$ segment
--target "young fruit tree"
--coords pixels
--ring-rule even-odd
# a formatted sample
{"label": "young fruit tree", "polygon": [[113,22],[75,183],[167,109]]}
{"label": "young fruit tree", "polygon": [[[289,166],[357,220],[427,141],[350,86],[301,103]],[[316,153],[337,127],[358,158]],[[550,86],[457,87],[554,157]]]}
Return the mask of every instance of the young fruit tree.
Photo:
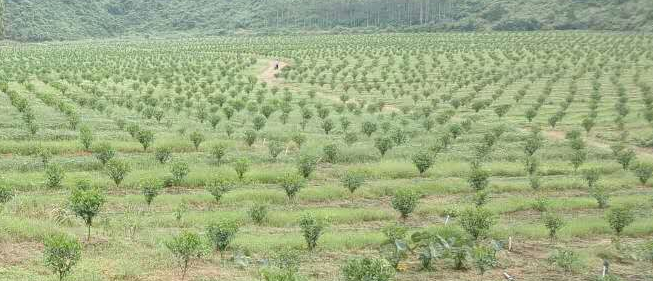
{"label": "young fruit tree", "polygon": [[285,192],[289,200],[293,200],[298,192],[306,185],[306,180],[301,176],[295,173],[287,173],[281,178],[280,183],[281,187]]}
{"label": "young fruit tree", "polygon": [[317,243],[320,237],[323,233],[327,225],[327,224],[322,218],[316,218],[312,213],[306,213],[301,216],[299,222],[300,227],[304,238],[307,244],[309,251],[313,251],[317,247]]}
{"label": "young fruit tree", "polygon": [[403,220],[406,220],[410,214],[414,211],[417,206],[420,196],[417,192],[407,189],[399,189],[395,194],[393,198],[391,203],[393,208],[399,212]]}
{"label": "young fruit tree", "polygon": [[130,166],[126,161],[118,159],[113,159],[108,162],[105,168],[107,174],[114,182],[117,188],[122,182],[127,175],[131,170]]}
{"label": "young fruit tree", "polygon": [[343,186],[352,194],[365,183],[365,176],[359,173],[358,173],[351,171],[347,171],[342,175],[341,180]]}
{"label": "young fruit tree", "polygon": [[141,182],[140,187],[146,203],[149,207],[153,201],[155,197],[159,195],[160,190],[163,188],[163,184],[157,179],[148,179]]}
{"label": "young fruit tree", "polygon": [[181,280],[184,280],[193,259],[200,258],[204,254],[205,250],[199,235],[193,232],[188,231],[184,231],[165,243],[165,245],[172,253],[177,260],[182,272]]}
{"label": "young fruit tree", "polygon": [[190,139],[196,151],[198,151],[199,147],[200,146],[203,141],[204,143],[205,138],[204,134],[203,134],[199,131],[194,131],[194,132],[190,134]]}
{"label": "young fruit tree", "polygon": [[495,222],[495,217],[493,213],[486,209],[482,208],[468,208],[462,212],[459,216],[459,222],[461,226],[475,241],[481,238],[485,238],[489,233],[490,229]]}
{"label": "young fruit tree", "polygon": [[217,204],[218,203],[219,203],[222,197],[228,192],[233,189],[235,184],[231,181],[223,179],[219,179],[212,181],[207,187],[207,191],[213,196]]}
{"label": "young fruit tree", "polygon": [[107,142],[100,142],[100,143],[96,145],[93,149],[93,153],[96,158],[101,162],[103,166],[107,164],[114,157],[116,153],[116,150]]}
{"label": "young fruit tree", "polygon": [[69,200],[69,206],[72,212],[81,218],[82,218],[87,228],[87,241],[90,241],[91,227],[92,227],[93,219],[99,214],[100,210],[106,201],[106,197],[99,189],[90,187],[90,183],[86,181],[79,181],[76,186],[72,191]]}
{"label": "young fruit tree", "polygon": [[413,154],[412,160],[414,165],[415,165],[419,172],[420,176],[424,174],[433,164],[434,160],[432,154],[427,151],[419,151],[419,152],[414,155]]}
{"label": "young fruit tree", "polygon": [[209,240],[212,244],[215,250],[219,252],[222,258],[224,258],[224,253],[227,249],[232,240],[234,239],[237,232],[238,232],[239,226],[238,222],[231,220],[221,220],[221,221],[213,223],[207,226],[206,232]]}
{"label": "young fruit tree", "polygon": [[46,238],[44,242],[44,259],[45,265],[53,271],[58,277],[58,281],[63,281],[65,277],[69,275],[72,269],[77,263],[81,257],[82,246],[80,244],[75,238],[62,234],[55,234]]}

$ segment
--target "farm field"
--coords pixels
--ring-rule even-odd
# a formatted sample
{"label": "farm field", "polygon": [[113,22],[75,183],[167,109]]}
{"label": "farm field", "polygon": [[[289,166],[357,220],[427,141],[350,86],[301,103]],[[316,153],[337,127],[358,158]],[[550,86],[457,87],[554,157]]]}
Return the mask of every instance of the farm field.
{"label": "farm field", "polygon": [[[507,274],[519,280],[653,280],[653,139],[653,36],[642,34],[582,32],[532,32],[524,33],[474,33],[233,37],[168,40],[119,40],[0,45],[0,280],[60,280],[44,261],[45,243],[62,234],[79,242],[81,258],[63,280],[343,280],[349,260],[362,257],[373,258],[398,280],[505,280]],[[196,242],[186,271],[173,243],[185,237]],[[600,278],[606,260],[610,264],[608,277]]]}

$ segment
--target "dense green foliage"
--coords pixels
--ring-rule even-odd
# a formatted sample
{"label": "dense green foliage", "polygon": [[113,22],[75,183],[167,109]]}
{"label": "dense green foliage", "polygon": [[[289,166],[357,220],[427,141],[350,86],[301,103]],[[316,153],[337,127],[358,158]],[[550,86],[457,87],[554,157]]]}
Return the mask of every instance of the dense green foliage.
{"label": "dense green foliage", "polygon": [[646,0],[551,1],[547,0],[427,0],[415,1],[401,0],[327,1],[309,0],[297,6],[292,0],[255,0],[233,1],[191,0],[169,1],[118,0],[78,1],[59,0],[47,1],[25,0],[6,0],[6,34],[9,39],[34,41],[158,34],[179,34],[216,35],[251,30],[257,33],[273,33],[312,30],[329,30],[335,32],[345,32],[350,28],[363,29],[372,32],[382,29],[386,31],[483,30],[511,30],[576,29],[644,31],[653,31],[653,2]]}

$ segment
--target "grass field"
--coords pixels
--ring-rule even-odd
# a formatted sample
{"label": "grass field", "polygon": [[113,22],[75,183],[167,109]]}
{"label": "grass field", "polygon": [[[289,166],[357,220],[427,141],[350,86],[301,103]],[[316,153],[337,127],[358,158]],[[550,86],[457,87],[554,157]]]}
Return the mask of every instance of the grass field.
{"label": "grass field", "polygon": [[[396,280],[504,280],[504,272],[520,280],[653,280],[653,191],[648,180],[653,170],[653,125],[653,36],[640,34],[540,32],[532,33],[350,35],[222,38],[151,41],[94,41],[0,46],[0,197],[6,200],[0,207],[0,280],[59,280],[43,262],[44,240],[61,232],[81,242],[81,258],[65,280],[180,280],[183,274],[167,244],[181,233],[197,233],[202,241],[202,258],[193,258],[185,280],[266,280],[261,275],[286,247],[297,250],[301,264],[296,275],[311,280],[342,280],[341,267],[352,257],[384,257],[396,267]],[[68,203],[82,181],[106,199],[89,229]],[[211,249],[206,226],[217,221],[234,221],[240,226],[224,254]],[[463,212],[489,210],[493,218],[487,234],[474,241],[464,226]],[[309,251],[302,232],[304,214],[311,214],[326,225],[314,249]],[[398,191],[413,191],[420,199],[406,219],[393,207]],[[313,162],[315,166],[294,198],[289,198],[281,186]],[[618,236],[607,218],[616,210],[626,210],[632,217]],[[442,257],[433,257],[432,269],[423,269],[419,257],[428,246],[438,246]],[[129,166],[119,184],[108,175],[117,162]],[[563,222],[555,238],[550,238],[545,222],[553,216]],[[390,239],[383,232],[396,223],[408,231],[402,238]],[[354,175],[364,183],[352,193],[342,185],[347,175]],[[480,249],[493,249],[486,273],[482,271]],[[261,223],[255,223],[250,213],[255,206],[268,211]],[[159,192],[148,206],[143,189],[152,186]],[[215,186],[230,186],[218,201],[209,191]],[[107,165],[98,160],[108,146],[115,152]],[[610,261],[611,279],[600,278],[604,260]],[[413,233],[433,235],[426,246]],[[445,248],[437,237],[459,239]],[[455,269],[454,249],[466,269]],[[556,251],[568,253],[572,257],[554,259]],[[420,174],[417,163],[424,163],[425,172]],[[241,179],[236,169],[247,167]]]}

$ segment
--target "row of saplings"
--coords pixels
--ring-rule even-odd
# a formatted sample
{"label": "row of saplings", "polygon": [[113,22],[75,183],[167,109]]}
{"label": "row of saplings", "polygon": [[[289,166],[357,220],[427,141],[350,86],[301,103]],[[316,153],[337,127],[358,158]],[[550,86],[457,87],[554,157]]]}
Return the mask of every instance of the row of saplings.
{"label": "row of saplings", "polygon": [[[456,217],[460,227],[444,227],[433,230],[413,233],[407,241],[408,229],[400,224],[394,224],[384,227],[382,231],[387,238],[380,248],[381,258],[358,258],[348,261],[342,270],[346,280],[390,280],[396,271],[403,271],[407,269],[406,261],[412,255],[418,259],[423,270],[433,270],[437,264],[449,263],[455,269],[466,269],[473,265],[481,274],[498,265],[497,254],[503,247],[501,242],[486,239],[496,220],[495,215],[483,207],[485,200],[481,200],[482,203],[476,202],[476,206],[462,211],[452,209],[446,210],[447,216]],[[183,280],[193,260],[207,254],[208,243],[223,256],[238,231],[240,223],[232,220],[222,220],[206,226],[206,239],[194,232],[184,231],[165,244],[179,262]],[[81,256],[81,245],[73,238],[66,235],[54,235],[45,240],[45,263],[54,270],[62,281],[69,273]],[[67,205],[73,213],[82,218],[88,229],[88,240],[93,221],[106,201],[105,195],[98,188],[92,188],[88,181],[79,181],[72,190]],[[261,273],[265,280],[274,281],[304,279],[299,273],[299,254],[295,251],[283,249],[274,254],[268,266],[262,269]],[[328,222],[307,212],[300,219],[299,224],[308,249],[312,251],[316,248],[320,237],[328,226]],[[417,208],[420,196],[414,191],[403,189],[396,192],[392,200],[392,205],[401,215],[404,220]],[[634,221],[635,216],[632,210],[626,207],[615,207],[608,211],[606,218],[618,237],[626,227]],[[546,204],[542,204],[542,221],[548,230],[551,240],[555,239],[558,232],[565,224],[562,218],[547,211]],[[572,271],[579,257],[572,251],[563,250],[553,253],[550,261],[566,271]],[[261,224],[267,220],[267,208],[263,205],[255,205],[247,212],[254,223]],[[157,189],[152,189],[152,181],[146,181],[142,184],[145,201],[149,206],[157,194]],[[363,183],[360,177],[344,176],[343,185],[353,191]],[[286,176],[284,185],[293,185],[300,189],[304,183],[303,178]],[[4,204],[14,196],[8,188],[2,187],[0,191],[0,198]],[[249,258],[240,253],[235,253],[234,260],[241,264],[249,264]],[[469,177],[470,185],[476,188],[478,177]],[[214,195],[218,201],[222,192],[217,192]]]}

